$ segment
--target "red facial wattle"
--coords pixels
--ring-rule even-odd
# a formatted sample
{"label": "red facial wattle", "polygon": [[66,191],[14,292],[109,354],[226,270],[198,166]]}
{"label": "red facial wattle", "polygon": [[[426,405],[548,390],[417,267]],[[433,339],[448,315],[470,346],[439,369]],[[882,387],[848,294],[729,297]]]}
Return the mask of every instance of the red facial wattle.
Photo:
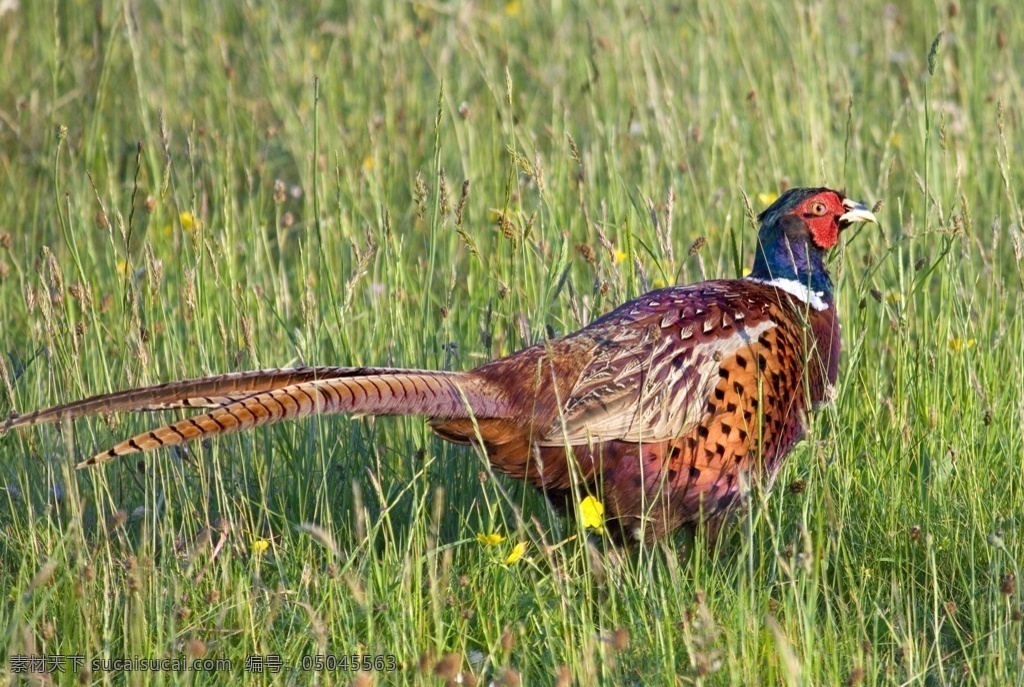
{"label": "red facial wattle", "polygon": [[819,248],[826,250],[833,248],[838,242],[839,232],[840,230],[837,216],[830,213],[820,217],[815,217],[807,222],[813,242]]}

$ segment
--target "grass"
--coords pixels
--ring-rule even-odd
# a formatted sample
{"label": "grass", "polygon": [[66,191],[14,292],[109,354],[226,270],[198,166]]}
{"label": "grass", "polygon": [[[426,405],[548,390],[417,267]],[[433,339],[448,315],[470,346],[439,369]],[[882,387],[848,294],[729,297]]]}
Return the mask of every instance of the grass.
{"label": "grass", "polygon": [[[581,523],[561,521],[525,486],[492,474],[478,454],[434,439],[421,420],[324,418],[220,440],[191,450],[76,473],[73,463],[156,421],[154,417],[115,417],[12,433],[0,441],[0,684],[221,684],[226,672],[171,670],[157,673],[90,671],[92,658],[226,658],[241,677],[247,656],[281,656],[282,671],[245,675],[256,684],[438,684],[457,680],[519,684],[1023,684],[1021,566],[1024,561],[1024,336],[1021,190],[1024,186],[1024,17],[1007,3],[638,3],[393,3],[377,10],[369,3],[125,3],[97,2],[17,3],[0,18],[0,411],[24,411],[94,393],[187,376],[296,363],[466,368],[584,323],[654,285],[738,275],[750,263],[754,232],[750,219],[781,186],[827,184],[882,205],[881,226],[857,233],[834,262],[845,342],[840,395],[717,556],[683,539],[621,556],[582,544]],[[344,670],[302,671],[304,655],[395,656],[396,667],[362,674]],[[46,676],[15,673],[22,655],[85,656],[86,665]],[[478,532],[506,537],[492,548],[476,541]],[[520,561],[504,563],[518,542],[528,543]]]}

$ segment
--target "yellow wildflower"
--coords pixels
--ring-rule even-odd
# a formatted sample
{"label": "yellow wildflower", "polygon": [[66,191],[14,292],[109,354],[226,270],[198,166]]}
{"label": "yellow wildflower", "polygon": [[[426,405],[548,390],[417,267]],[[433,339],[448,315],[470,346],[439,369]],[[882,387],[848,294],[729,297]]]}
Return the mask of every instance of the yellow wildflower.
{"label": "yellow wildflower", "polygon": [[769,206],[773,203],[778,199],[778,194],[769,192],[763,192],[757,194],[757,200],[765,206]]}
{"label": "yellow wildflower", "polygon": [[197,238],[199,231],[202,227],[202,221],[187,210],[179,213],[179,220],[183,230],[190,235],[193,239]]}
{"label": "yellow wildflower", "polygon": [[585,527],[595,530],[599,534],[604,533],[603,517],[605,510],[603,503],[598,499],[592,496],[586,496],[580,503],[580,513],[581,519]]}
{"label": "yellow wildflower", "polygon": [[948,344],[950,352],[957,353],[971,348],[976,345],[976,340],[972,338],[968,339],[958,338],[951,339]]}
{"label": "yellow wildflower", "polygon": [[744,267],[741,273],[741,277],[746,277],[750,275],[752,271],[752,267]]}
{"label": "yellow wildflower", "polygon": [[518,0],[511,0],[505,4],[504,8],[504,12],[506,16],[513,17],[519,15],[522,8],[522,3]]}
{"label": "yellow wildflower", "polygon": [[505,537],[498,533],[476,533],[476,541],[485,546],[492,547],[497,545],[504,541]]}
{"label": "yellow wildflower", "polygon": [[265,552],[269,547],[269,541],[261,538],[253,540],[251,547],[253,554],[258,556]]}
{"label": "yellow wildflower", "polygon": [[364,158],[362,162],[362,169],[365,171],[370,171],[374,169],[375,163],[372,155],[367,154]]}
{"label": "yellow wildflower", "polygon": [[504,565],[511,565],[519,561],[524,555],[526,548],[526,542],[519,542],[514,547],[504,561]]}
{"label": "yellow wildflower", "polygon": [[619,250],[615,250],[614,255],[614,263],[618,264],[624,261],[628,256],[624,251]]}

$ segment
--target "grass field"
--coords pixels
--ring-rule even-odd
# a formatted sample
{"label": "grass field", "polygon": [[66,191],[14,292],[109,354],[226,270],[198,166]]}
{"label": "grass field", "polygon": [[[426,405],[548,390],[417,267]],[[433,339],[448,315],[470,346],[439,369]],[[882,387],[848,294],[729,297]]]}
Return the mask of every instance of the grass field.
{"label": "grass field", "polygon": [[[526,2],[309,3],[307,8],[252,2],[14,2],[0,4],[0,413],[27,410],[109,390],[202,374],[299,363],[464,368],[580,326],[650,287],[741,274],[751,261],[756,214],[785,186],[827,184],[880,206],[880,225],[857,232],[833,262],[845,342],[839,394],[765,493],[714,556],[686,537],[623,555],[583,543],[583,523],[559,521],[535,492],[490,472],[479,454],[440,442],[419,419],[321,418],[79,472],[74,463],[161,419],[128,415],[9,433],[0,442],[0,684],[225,684],[230,669],[123,673],[90,668],[92,658],[221,659],[254,684],[383,684],[1024,685],[1024,474],[1024,15],[1013,3],[651,2]],[[26,655],[58,656],[65,673],[24,674]],[[377,656],[380,670],[356,673],[335,656]]]}

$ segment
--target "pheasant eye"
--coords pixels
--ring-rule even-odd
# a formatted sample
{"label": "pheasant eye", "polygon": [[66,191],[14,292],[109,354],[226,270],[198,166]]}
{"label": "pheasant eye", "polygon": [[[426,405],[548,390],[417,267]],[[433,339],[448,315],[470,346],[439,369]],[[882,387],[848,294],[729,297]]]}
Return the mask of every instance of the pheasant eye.
{"label": "pheasant eye", "polygon": [[818,216],[823,216],[826,212],[826,205],[822,202],[819,201],[812,204],[810,209],[812,214]]}

